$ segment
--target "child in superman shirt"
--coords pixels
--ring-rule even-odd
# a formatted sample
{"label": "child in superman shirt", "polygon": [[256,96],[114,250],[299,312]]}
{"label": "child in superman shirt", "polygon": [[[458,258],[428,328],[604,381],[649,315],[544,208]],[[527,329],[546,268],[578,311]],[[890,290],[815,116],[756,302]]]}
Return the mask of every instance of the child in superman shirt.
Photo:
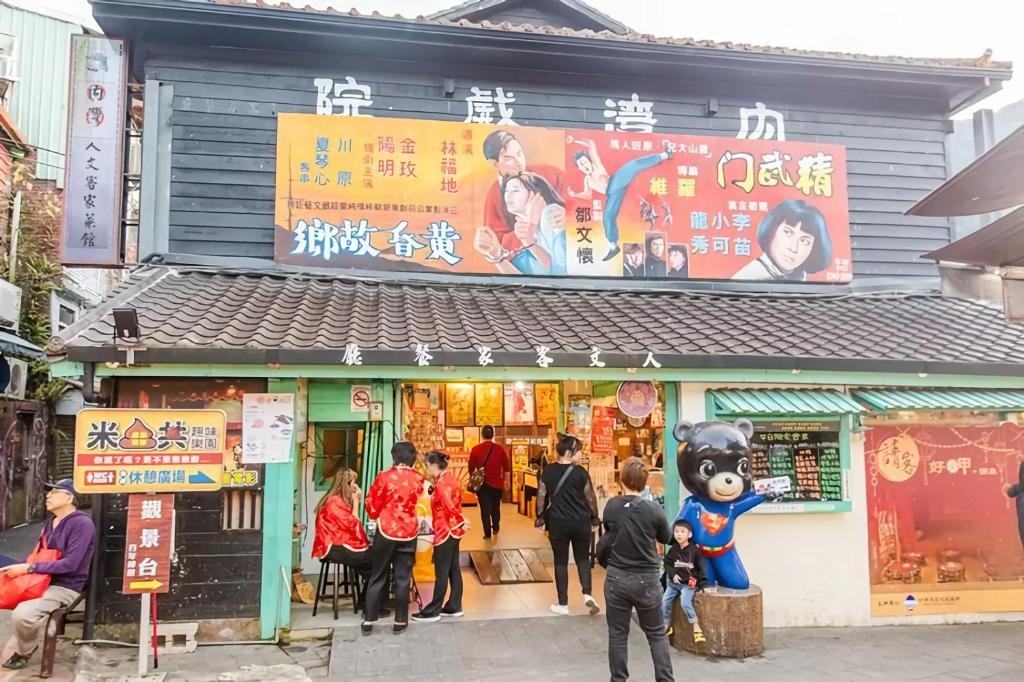
{"label": "child in superman shirt", "polygon": [[666,577],[666,587],[662,604],[668,635],[672,635],[673,629],[671,623],[673,602],[678,598],[687,619],[693,626],[693,635],[695,643],[701,643],[706,640],[699,624],[694,606],[694,594],[706,587],[707,581],[702,555],[697,547],[690,542],[693,532],[692,524],[683,520],[677,520],[673,526],[674,541],[665,555],[664,562]]}

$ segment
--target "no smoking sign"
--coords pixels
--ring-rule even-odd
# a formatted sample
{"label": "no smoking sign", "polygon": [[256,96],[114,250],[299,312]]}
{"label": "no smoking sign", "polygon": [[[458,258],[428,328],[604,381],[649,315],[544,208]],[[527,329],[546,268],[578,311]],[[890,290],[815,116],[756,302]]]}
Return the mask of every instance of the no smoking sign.
{"label": "no smoking sign", "polygon": [[353,385],[351,389],[350,404],[350,409],[352,412],[367,413],[370,407],[372,393],[371,386],[367,385]]}

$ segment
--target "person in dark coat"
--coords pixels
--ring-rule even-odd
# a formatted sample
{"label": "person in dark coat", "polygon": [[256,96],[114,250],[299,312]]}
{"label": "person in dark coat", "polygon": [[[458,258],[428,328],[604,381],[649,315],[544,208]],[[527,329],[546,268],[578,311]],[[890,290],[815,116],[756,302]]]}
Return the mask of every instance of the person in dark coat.
{"label": "person in dark coat", "polygon": [[1022,546],[1024,546],[1024,461],[1020,461],[1018,476],[1018,483],[1011,486],[1004,486],[1004,490],[1008,496],[1015,499],[1018,522],[1018,530]]}

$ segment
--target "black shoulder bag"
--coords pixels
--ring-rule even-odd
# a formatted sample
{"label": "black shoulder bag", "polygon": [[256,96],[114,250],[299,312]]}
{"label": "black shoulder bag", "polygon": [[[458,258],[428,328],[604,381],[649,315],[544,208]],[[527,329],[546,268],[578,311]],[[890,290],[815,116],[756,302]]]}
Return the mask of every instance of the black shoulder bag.
{"label": "black shoulder bag", "polygon": [[597,561],[603,568],[607,568],[611,556],[613,552],[620,528],[624,525],[633,508],[643,501],[637,496],[635,499],[629,502],[624,505],[623,512],[614,527],[610,527],[601,536],[597,543],[594,553]]}
{"label": "black shoulder bag", "polygon": [[546,523],[545,519],[546,513],[552,506],[558,493],[567,479],[574,469],[574,465],[570,464],[566,471],[559,480],[552,494],[548,499],[548,503],[545,509],[540,511],[535,521],[535,527],[540,528]]}

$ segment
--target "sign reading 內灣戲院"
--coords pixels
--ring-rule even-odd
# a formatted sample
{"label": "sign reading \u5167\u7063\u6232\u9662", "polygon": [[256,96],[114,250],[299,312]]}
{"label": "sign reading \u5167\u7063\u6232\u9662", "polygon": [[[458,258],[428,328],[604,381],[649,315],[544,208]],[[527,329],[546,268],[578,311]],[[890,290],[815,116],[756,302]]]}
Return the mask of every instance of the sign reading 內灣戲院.
{"label": "sign reading \u5167\u7063\u6232\u9662", "polygon": [[524,275],[847,282],[852,278],[845,154],[843,146],[769,139],[744,139],[604,130],[569,130],[420,120],[281,114],[278,118],[275,259],[280,263],[310,266]]}

